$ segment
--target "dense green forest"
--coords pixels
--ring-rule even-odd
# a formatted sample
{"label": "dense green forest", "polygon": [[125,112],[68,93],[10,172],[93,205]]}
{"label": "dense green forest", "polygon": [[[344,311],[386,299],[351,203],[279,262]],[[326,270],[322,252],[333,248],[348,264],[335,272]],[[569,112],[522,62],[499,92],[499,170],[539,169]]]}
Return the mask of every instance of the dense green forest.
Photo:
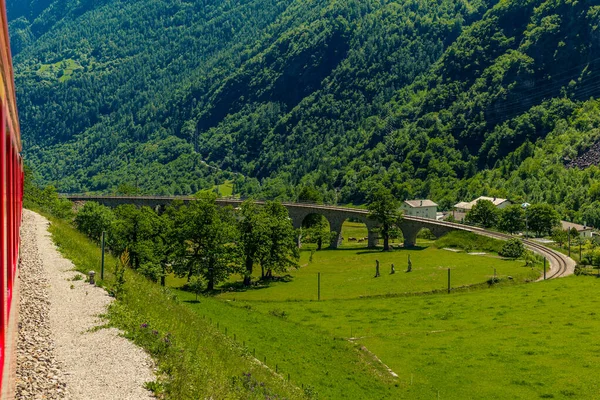
{"label": "dense green forest", "polygon": [[578,161],[600,139],[599,118],[600,8],[595,1],[547,0],[328,0],[78,0],[8,1],[8,7],[25,156],[40,183],[55,185],[59,191],[84,192],[138,191],[157,194],[189,194],[227,180],[234,180],[236,194],[274,199],[296,199],[302,187],[316,187],[325,202],[364,203],[375,183],[382,182],[399,198],[430,197],[446,209],[457,201],[486,195],[553,204],[562,216],[600,227],[600,171],[594,165],[579,169]]}

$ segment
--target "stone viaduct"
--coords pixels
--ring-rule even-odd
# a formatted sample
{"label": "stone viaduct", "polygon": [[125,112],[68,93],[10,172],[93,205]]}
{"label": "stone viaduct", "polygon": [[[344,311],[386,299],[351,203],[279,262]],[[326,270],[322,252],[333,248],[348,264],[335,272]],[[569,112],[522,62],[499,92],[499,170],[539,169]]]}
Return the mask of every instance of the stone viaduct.
{"label": "stone viaduct", "polygon": [[[338,248],[342,242],[342,225],[346,220],[351,219],[363,222],[368,230],[368,247],[374,247],[378,244],[379,236],[378,229],[380,225],[377,221],[368,218],[368,211],[363,209],[304,203],[287,203],[281,203],[287,208],[293,226],[297,229],[301,228],[303,220],[310,214],[321,214],[329,221],[331,231],[337,233],[330,243],[330,248]],[[192,197],[170,196],[161,197],[157,196],[105,196],[83,195],[63,195],[63,197],[75,202],[93,201],[109,207],[116,207],[123,204],[133,204],[139,207],[147,206],[159,211],[167,206],[173,201],[178,200],[185,203],[196,200]],[[437,238],[451,231],[461,229],[455,225],[429,219],[408,216],[404,216],[400,226],[403,234],[405,247],[413,247],[416,243],[417,234],[424,228],[429,229]],[[244,200],[223,198],[216,200],[219,205],[238,207]],[[256,201],[257,204],[264,204],[264,201]]]}

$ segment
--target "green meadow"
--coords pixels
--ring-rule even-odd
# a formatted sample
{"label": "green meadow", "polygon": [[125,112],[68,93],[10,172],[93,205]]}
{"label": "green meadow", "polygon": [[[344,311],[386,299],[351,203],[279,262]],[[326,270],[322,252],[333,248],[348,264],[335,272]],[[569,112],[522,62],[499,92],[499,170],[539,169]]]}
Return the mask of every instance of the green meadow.
{"label": "green meadow", "polygon": [[[302,252],[302,268],[290,272],[290,280],[243,292],[224,291],[220,296],[201,296],[197,302],[194,293],[159,287],[131,271],[127,271],[124,296],[108,312],[108,323],[125,330],[125,335],[147,349],[158,361],[163,378],[150,386],[172,398],[264,398],[353,399],[528,399],[536,398],[597,399],[599,391],[596,367],[600,361],[600,313],[595,302],[600,283],[596,277],[571,277],[552,281],[516,284],[540,272],[522,266],[524,262],[501,260],[488,250],[486,255],[472,255],[440,249],[432,241],[420,241],[417,249],[408,251],[376,252],[353,245],[344,250],[314,252],[312,263],[310,244]],[[52,233],[62,252],[73,260],[81,271],[98,268],[98,247],[63,222],[53,221]],[[444,293],[445,282],[436,280],[435,268],[450,266],[459,283],[462,269],[464,282],[470,288]],[[398,261],[396,275],[389,275],[385,267],[394,259],[405,260],[410,253],[414,272],[404,273],[405,263]],[[484,282],[492,276],[491,265],[497,265],[497,274],[502,278],[511,273],[515,279],[490,286]],[[315,300],[315,272],[322,272],[322,301]],[[166,349],[147,328],[140,327],[145,323],[159,332],[157,338],[168,337],[173,345]],[[375,258],[382,263],[381,277],[373,278]],[[108,267],[105,285],[110,288],[113,284],[112,267]],[[248,383],[246,373],[251,373],[253,383]],[[109,265],[114,265],[114,258],[108,257]],[[452,244],[452,239],[436,243]]]}
{"label": "green meadow", "polygon": [[74,71],[83,68],[78,62],[72,59],[68,59],[52,64],[42,64],[37,73],[41,76],[53,76],[58,77],[59,82],[64,82],[68,80],[72,77]]}
{"label": "green meadow", "polygon": [[[420,248],[408,250],[399,250],[384,253],[379,250],[358,249],[324,250],[313,253],[310,261],[311,251],[307,249],[301,252],[300,269],[290,271],[283,281],[272,283],[266,287],[261,285],[245,291],[224,292],[220,297],[225,299],[272,301],[305,300],[318,300],[318,273],[321,281],[321,300],[347,299],[363,297],[384,296],[445,290],[447,286],[449,268],[451,272],[451,286],[455,288],[483,283],[493,278],[494,274],[504,282],[509,283],[508,276],[512,277],[512,282],[538,279],[540,273],[538,269],[525,268],[522,260],[513,261],[499,258],[495,255],[471,255],[464,252],[454,252],[437,248],[431,243],[420,242]],[[380,261],[380,277],[375,278],[376,260]],[[409,255],[412,263],[412,272],[406,273]],[[395,266],[395,274],[391,274],[391,263]]]}
{"label": "green meadow", "polygon": [[[218,297],[225,299],[271,301],[318,300],[318,275],[320,274],[320,300],[346,299],[377,296],[390,296],[448,290],[448,269],[451,270],[451,287],[458,288],[482,284],[493,278],[495,274],[502,284],[537,280],[541,273],[540,268],[524,268],[524,260],[505,260],[489,249],[488,238],[483,238],[482,248],[471,247],[470,254],[460,249],[454,248],[454,241],[445,239],[438,243],[428,240],[419,239],[416,248],[410,249],[397,248],[390,252],[383,252],[379,249],[366,249],[366,242],[361,243],[344,241],[340,249],[315,251],[315,245],[305,244],[302,249],[299,270],[293,270],[279,282],[274,282],[267,286],[260,285],[249,290],[225,292]],[[362,238],[367,236],[367,231],[363,224],[345,222],[342,234],[344,238]],[[374,278],[377,260],[380,264],[380,277]],[[409,255],[412,265],[412,272],[406,273]],[[462,234],[452,234],[450,238],[462,239]],[[182,280],[169,282],[175,286],[183,284]],[[395,265],[395,273],[391,274],[391,264]],[[255,271],[255,276],[259,278],[259,271]]]}
{"label": "green meadow", "polygon": [[[405,297],[318,301],[221,301],[211,298],[189,305],[195,312],[220,323],[221,329],[226,329],[261,357],[267,356],[267,362],[290,374],[296,382],[311,383],[324,398],[347,398],[466,399],[597,398],[599,391],[596,367],[600,361],[600,312],[592,301],[599,289],[600,281],[592,277],[571,277],[558,280],[466,292]],[[373,353],[396,374],[397,378],[381,369],[382,365],[367,356]],[[370,359],[371,371],[365,376],[360,367]],[[191,294],[182,292],[180,297],[191,299]]]}
{"label": "green meadow", "polygon": [[212,190],[216,192],[219,196],[224,197],[231,197],[233,194],[234,184],[232,180],[226,180],[224,183],[217,185],[214,186]]}

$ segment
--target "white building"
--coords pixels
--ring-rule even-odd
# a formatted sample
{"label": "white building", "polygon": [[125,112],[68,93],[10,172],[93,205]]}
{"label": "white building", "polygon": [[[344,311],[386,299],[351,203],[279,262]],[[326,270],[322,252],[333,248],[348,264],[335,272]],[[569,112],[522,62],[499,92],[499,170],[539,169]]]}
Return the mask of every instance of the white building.
{"label": "white building", "polygon": [[593,235],[594,229],[591,227],[584,225],[577,224],[565,221],[561,221],[561,226],[563,230],[570,230],[574,227],[576,229],[580,237],[586,239],[591,239]]}
{"label": "white building", "polygon": [[437,209],[438,205],[430,200],[407,200],[402,203],[401,208],[405,215],[425,218],[436,219],[437,215]]}
{"label": "white building", "polygon": [[477,202],[484,200],[490,201],[495,205],[497,209],[502,209],[507,207],[513,203],[509,201],[510,200],[494,197],[481,196],[476,199],[470,202],[460,202],[454,205],[453,212],[453,216],[456,220],[460,221],[464,219],[466,215]]}

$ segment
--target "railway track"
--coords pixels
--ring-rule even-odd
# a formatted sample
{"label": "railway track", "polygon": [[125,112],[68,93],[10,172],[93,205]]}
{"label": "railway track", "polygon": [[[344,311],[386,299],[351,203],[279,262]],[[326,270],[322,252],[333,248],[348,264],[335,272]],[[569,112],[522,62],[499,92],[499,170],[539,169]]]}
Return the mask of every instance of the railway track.
{"label": "railway track", "polygon": [[[524,244],[527,248],[544,257],[548,260],[550,267],[550,273],[546,275],[546,279],[553,279],[567,276],[573,274],[576,262],[569,257],[553,249],[531,240],[524,240]],[[477,227],[443,221],[438,221],[439,225],[451,227],[461,230],[468,231],[478,234],[502,240],[507,240],[515,237],[514,236]],[[416,220],[424,220],[423,218],[417,217],[408,217],[404,217]],[[541,276],[540,280],[545,279]]]}

